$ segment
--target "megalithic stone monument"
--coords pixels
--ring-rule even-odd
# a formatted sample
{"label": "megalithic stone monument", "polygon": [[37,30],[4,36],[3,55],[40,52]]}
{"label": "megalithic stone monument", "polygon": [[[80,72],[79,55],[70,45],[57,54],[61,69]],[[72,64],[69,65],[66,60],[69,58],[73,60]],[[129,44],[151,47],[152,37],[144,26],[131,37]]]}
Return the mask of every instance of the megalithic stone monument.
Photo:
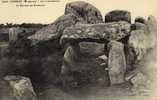
{"label": "megalithic stone monument", "polygon": [[124,53],[124,45],[122,43],[115,41],[111,41],[108,45],[110,51],[109,52],[108,63],[109,73],[110,83],[111,85],[120,84],[124,82],[125,82],[124,77],[125,77],[126,67],[126,61]]}

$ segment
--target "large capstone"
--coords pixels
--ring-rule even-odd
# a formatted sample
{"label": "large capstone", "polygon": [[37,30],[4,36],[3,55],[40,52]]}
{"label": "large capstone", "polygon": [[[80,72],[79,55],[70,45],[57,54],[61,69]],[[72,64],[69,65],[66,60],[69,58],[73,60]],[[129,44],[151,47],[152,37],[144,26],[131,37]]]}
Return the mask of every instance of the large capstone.
{"label": "large capstone", "polygon": [[73,14],[77,16],[78,16],[78,18],[79,22],[84,23],[91,23],[89,24],[99,23],[103,22],[102,16],[100,12],[97,8],[90,4],[83,1],[75,1],[77,2],[72,2],[67,4],[65,10],[65,14]]}
{"label": "large capstone", "polygon": [[4,76],[4,80],[8,82],[10,86],[13,90],[13,93],[16,99],[17,100],[36,100],[36,95],[33,89],[32,84],[29,78],[24,77],[22,76],[18,76],[10,75],[5,77]]}
{"label": "large capstone", "polygon": [[127,22],[131,23],[131,13],[127,11],[121,10],[115,10],[113,11],[112,11],[106,14],[105,18],[105,22],[112,22],[123,21],[127,21]]}
{"label": "large capstone", "polygon": [[64,31],[62,36],[60,40],[61,44],[64,44],[68,42],[68,43],[72,41],[79,41],[77,42],[86,41],[91,41],[102,42],[104,43],[106,41],[115,40],[119,40],[129,35],[130,30],[130,26],[132,26],[127,22],[121,21],[119,22],[106,23],[96,24],[81,24],[66,28]]}
{"label": "large capstone", "polygon": [[124,53],[124,45],[122,43],[114,41],[111,41],[108,45],[109,49],[108,62],[109,73],[110,83],[111,85],[120,84],[125,82],[124,75],[125,77],[126,67],[126,61]]}
{"label": "large capstone", "polygon": [[56,40],[56,39],[60,38],[60,35],[61,37],[63,31],[65,28],[70,26],[76,24],[77,18],[75,15],[71,14],[66,14],[68,15],[64,15],[58,18],[56,21],[49,25],[36,32],[35,34],[27,38],[31,40],[32,40],[32,44],[35,44],[42,41],[52,40]]}

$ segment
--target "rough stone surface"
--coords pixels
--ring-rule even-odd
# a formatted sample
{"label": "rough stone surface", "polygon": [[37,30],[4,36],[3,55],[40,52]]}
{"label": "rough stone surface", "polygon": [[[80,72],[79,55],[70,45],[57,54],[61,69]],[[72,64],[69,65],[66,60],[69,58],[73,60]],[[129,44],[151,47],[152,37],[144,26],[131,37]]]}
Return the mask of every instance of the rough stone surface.
{"label": "rough stone surface", "polygon": [[130,30],[130,26],[131,26],[129,23],[122,21],[118,22],[107,23],[95,24],[82,24],[73,26],[65,29],[65,31],[64,31],[60,41],[62,45],[63,44],[67,42],[69,42],[73,40],[80,41],[78,42],[85,41],[96,41],[98,42],[108,40],[119,40],[123,38],[128,35],[129,35]]}
{"label": "rough stone surface", "polygon": [[129,39],[129,46],[134,49],[134,51],[136,56],[136,60],[140,60],[144,57],[148,50],[148,49],[153,48],[151,47],[155,44],[152,42],[152,38],[154,38],[149,34],[151,33],[145,33],[145,31],[143,30],[134,30],[136,31],[132,31],[131,34],[130,38]]}
{"label": "rough stone surface", "polygon": [[151,82],[149,78],[147,78],[149,77],[140,72],[136,73],[130,80],[130,81],[133,85],[132,90],[134,92],[151,92],[149,91],[151,86]]}
{"label": "rough stone surface", "polygon": [[12,89],[6,81],[2,79],[0,79],[0,100],[16,100],[16,99],[13,94],[13,90]]}
{"label": "rough stone surface", "polygon": [[149,35],[151,41],[151,45],[149,46],[153,47],[156,46],[157,40],[157,21],[155,17],[153,16],[149,16],[147,21],[147,25],[148,27],[150,32]]}
{"label": "rough stone surface", "polygon": [[0,58],[5,56],[8,49],[8,47],[9,43],[4,43],[4,44],[0,46]]}
{"label": "rough stone surface", "polygon": [[120,21],[126,21],[130,23],[131,23],[131,16],[130,12],[122,10],[114,10],[106,14],[105,18],[105,22],[114,22],[117,21],[115,22]]}
{"label": "rough stone surface", "polygon": [[155,17],[151,15],[148,17],[147,23],[146,24],[148,25],[150,32],[155,33],[153,34],[157,34],[157,27],[156,29],[157,25],[157,21]]}
{"label": "rough stone surface", "polygon": [[149,32],[149,29],[147,25],[142,23],[137,22],[133,25],[135,25],[135,29],[138,30],[144,30],[145,32]]}
{"label": "rough stone surface", "polygon": [[100,12],[97,8],[90,4],[83,1],[75,1],[77,2],[68,3],[66,6],[65,10],[65,14],[73,14],[77,16],[78,16],[78,20],[82,23],[89,23],[91,24],[103,22],[102,16]]}
{"label": "rough stone surface", "polygon": [[[5,30],[8,30],[9,38],[9,40],[10,42],[15,41],[20,38],[25,37],[26,37],[26,38],[30,36],[40,29],[41,28],[33,28],[33,24],[32,27],[30,23],[30,25],[22,24],[21,25],[21,26],[16,27],[12,27],[8,29]],[[24,26],[27,28],[22,27]]]}
{"label": "rough stone surface", "polygon": [[4,77],[4,80],[7,81],[13,90],[13,93],[16,99],[19,100],[36,100],[36,95],[33,89],[32,84],[29,78],[24,77],[20,76],[16,76],[10,75],[12,76],[8,76]]}
{"label": "rough stone surface", "polygon": [[136,17],[135,20],[135,24],[136,22],[145,24],[146,22],[146,20],[142,17],[138,16],[140,17]]}
{"label": "rough stone surface", "polygon": [[53,39],[57,39],[61,36],[63,31],[65,28],[70,26],[76,24],[77,18],[76,16],[71,14],[66,14],[68,15],[64,15],[58,18],[56,21],[49,25],[36,32],[35,34],[27,38],[31,40],[32,40],[32,41],[34,45],[37,41],[37,43],[41,41],[44,41]]}
{"label": "rough stone surface", "polygon": [[120,84],[124,82],[125,82],[124,75],[125,77],[126,67],[126,62],[124,52],[124,45],[122,43],[114,41],[111,41],[108,46],[109,47],[109,51],[108,64],[109,71],[110,83],[111,85]]}
{"label": "rough stone surface", "polygon": [[107,62],[107,58],[108,59],[106,55],[102,54],[104,55],[98,56],[98,59],[105,60],[103,61]]}
{"label": "rough stone surface", "polygon": [[[93,42],[82,42],[80,43],[84,43],[80,45],[79,43],[75,42],[72,44],[68,45],[66,51],[65,50],[63,61],[61,74],[63,75],[63,83],[70,84],[75,87],[75,86],[79,86],[83,84],[88,84],[91,82],[97,82],[100,78],[104,79],[101,81],[105,82],[104,85],[106,84],[107,85],[109,81],[108,80],[107,72],[105,69],[107,65],[107,58],[105,54],[104,56],[103,49],[104,46],[101,44]],[[87,51],[91,48],[93,50],[97,50],[95,51]],[[92,44],[94,44],[94,47],[89,46]],[[82,50],[80,49],[86,49],[86,51]],[[84,45],[88,45],[87,47]],[[96,48],[97,47],[99,48]]]}
{"label": "rough stone surface", "polygon": [[80,52],[86,54],[91,55],[95,55],[96,56],[104,54],[104,44],[93,42],[80,42],[79,44],[80,48]]}
{"label": "rough stone surface", "polygon": [[150,16],[147,21],[144,22],[146,23],[137,22],[134,24],[135,28],[135,30],[132,30],[131,34],[128,41],[128,46],[126,50],[126,54],[127,64],[128,67],[127,68],[131,69],[135,66],[133,65],[136,64],[143,59],[144,59],[145,55],[147,55],[148,51],[155,47],[157,42],[156,33],[157,33],[156,26],[157,28],[157,23],[156,19],[152,16]]}
{"label": "rough stone surface", "polygon": [[106,69],[104,70],[108,70],[107,66],[108,60],[107,56],[105,54],[98,56],[98,58],[97,59],[100,64],[100,66],[102,66]]}
{"label": "rough stone surface", "polygon": [[69,46],[68,46],[64,54],[63,63],[61,71],[62,74],[68,73],[69,72],[76,67],[75,64],[75,63],[78,59],[79,57],[78,56],[79,50],[79,46],[71,45]]}
{"label": "rough stone surface", "polygon": [[14,28],[10,28],[9,31],[9,41],[14,41],[18,39],[18,34],[23,32],[22,28],[21,30],[20,27],[12,27]]}
{"label": "rough stone surface", "polygon": [[134,70],[135,67],[134,66],[136,63],[136,55],[134,49],[128,46],[126,46],[125,49],[126,65],[127,66],[126,69],[127,73],[133,70]]}

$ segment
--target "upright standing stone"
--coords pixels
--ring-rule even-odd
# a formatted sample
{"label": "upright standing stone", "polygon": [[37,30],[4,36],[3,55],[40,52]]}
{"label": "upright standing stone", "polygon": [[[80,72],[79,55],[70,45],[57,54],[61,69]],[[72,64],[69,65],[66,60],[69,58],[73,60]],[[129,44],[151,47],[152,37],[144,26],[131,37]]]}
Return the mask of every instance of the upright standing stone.
{"label": "upright standing stone", "polygon": [[79,46],[71,45],[69,46],[68,46],[64,54],[62,67],[61,68],[61,74],[65,74],[69,73],[72,69],[74,69],[75,66],[76,68],[75,63],[78,57],[78,54]]}
{"label": "upright standing stone", "polygon": [[105,18],[105,22],[111,22],[124,21],[131,23],[131,13],[127,11],[123,10],[114,10],[106,14]]}
{"label": "upright standing stone", "polygon": [[152,47],[156,46],[157,42],[157,19],[153,16],[149,16],[147,22],[147,24],[149,28],[151,41],[151,45]]}
{"label": "upright standing stone", "polygon": [[17,28],[15,27],[12,28],[10,28],[9,31],[9,41],[14,41],[18,39],[18,34],[23,32],[22,31],[18,26]]}
{"label": "upright standing stone", "polygon": [[157,25],[157,19],[153,16],[151,14],[148,18],[147,22],[145,23],[148,25],[150,32],[157,33],[157,27],[156,29]]}
{"label": "upright standing stone", "polygon": [[146,22],[146,20],[142,17],[139,16],[135,18],[135,24],[136,22],[145,24]]}
{"label": "upright standing stone", "polygon": [[110,49],[109,53],[108,62],[109,72],[110,84],[112,85],[116,84],[120,84],[124,82],[125,82],[124,77],[124,75],[126,71],[126,62],[124,52],[124,45],[122,43],[114,41],[111,41],[108,46],[109,46],[109,51]]}

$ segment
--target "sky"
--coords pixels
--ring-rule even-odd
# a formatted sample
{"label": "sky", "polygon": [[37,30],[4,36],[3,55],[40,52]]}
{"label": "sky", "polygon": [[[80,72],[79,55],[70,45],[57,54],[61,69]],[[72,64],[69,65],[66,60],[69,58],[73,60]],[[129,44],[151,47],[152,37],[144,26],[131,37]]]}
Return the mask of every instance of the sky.
{"label": "sky", "polygon": [[[77,0],[60,0],[60,2],[47,3],[45,7],[16,7],[16,4],[14,3],[2,3],[3,0],[0,0],[0,23],[24,23],[22,22],[29,23],[40,23],[47,24],[51,23],[55,20],[60,16],[64,14],[65,7],[66,3],[74,1],[79,1]],[[123,10],[127,10],[131,12],[132,17],[133,21],[135,17],[140,16],[147,18],[150,15],[152,15],[156,17],[157,19],[157,0],[83,0],[81,1],[85,1],[93,5],[97,8],[99,9],[102,14],[102,15],[104,19],[105,14],[112,10],[117,10],[115,9]]]}

